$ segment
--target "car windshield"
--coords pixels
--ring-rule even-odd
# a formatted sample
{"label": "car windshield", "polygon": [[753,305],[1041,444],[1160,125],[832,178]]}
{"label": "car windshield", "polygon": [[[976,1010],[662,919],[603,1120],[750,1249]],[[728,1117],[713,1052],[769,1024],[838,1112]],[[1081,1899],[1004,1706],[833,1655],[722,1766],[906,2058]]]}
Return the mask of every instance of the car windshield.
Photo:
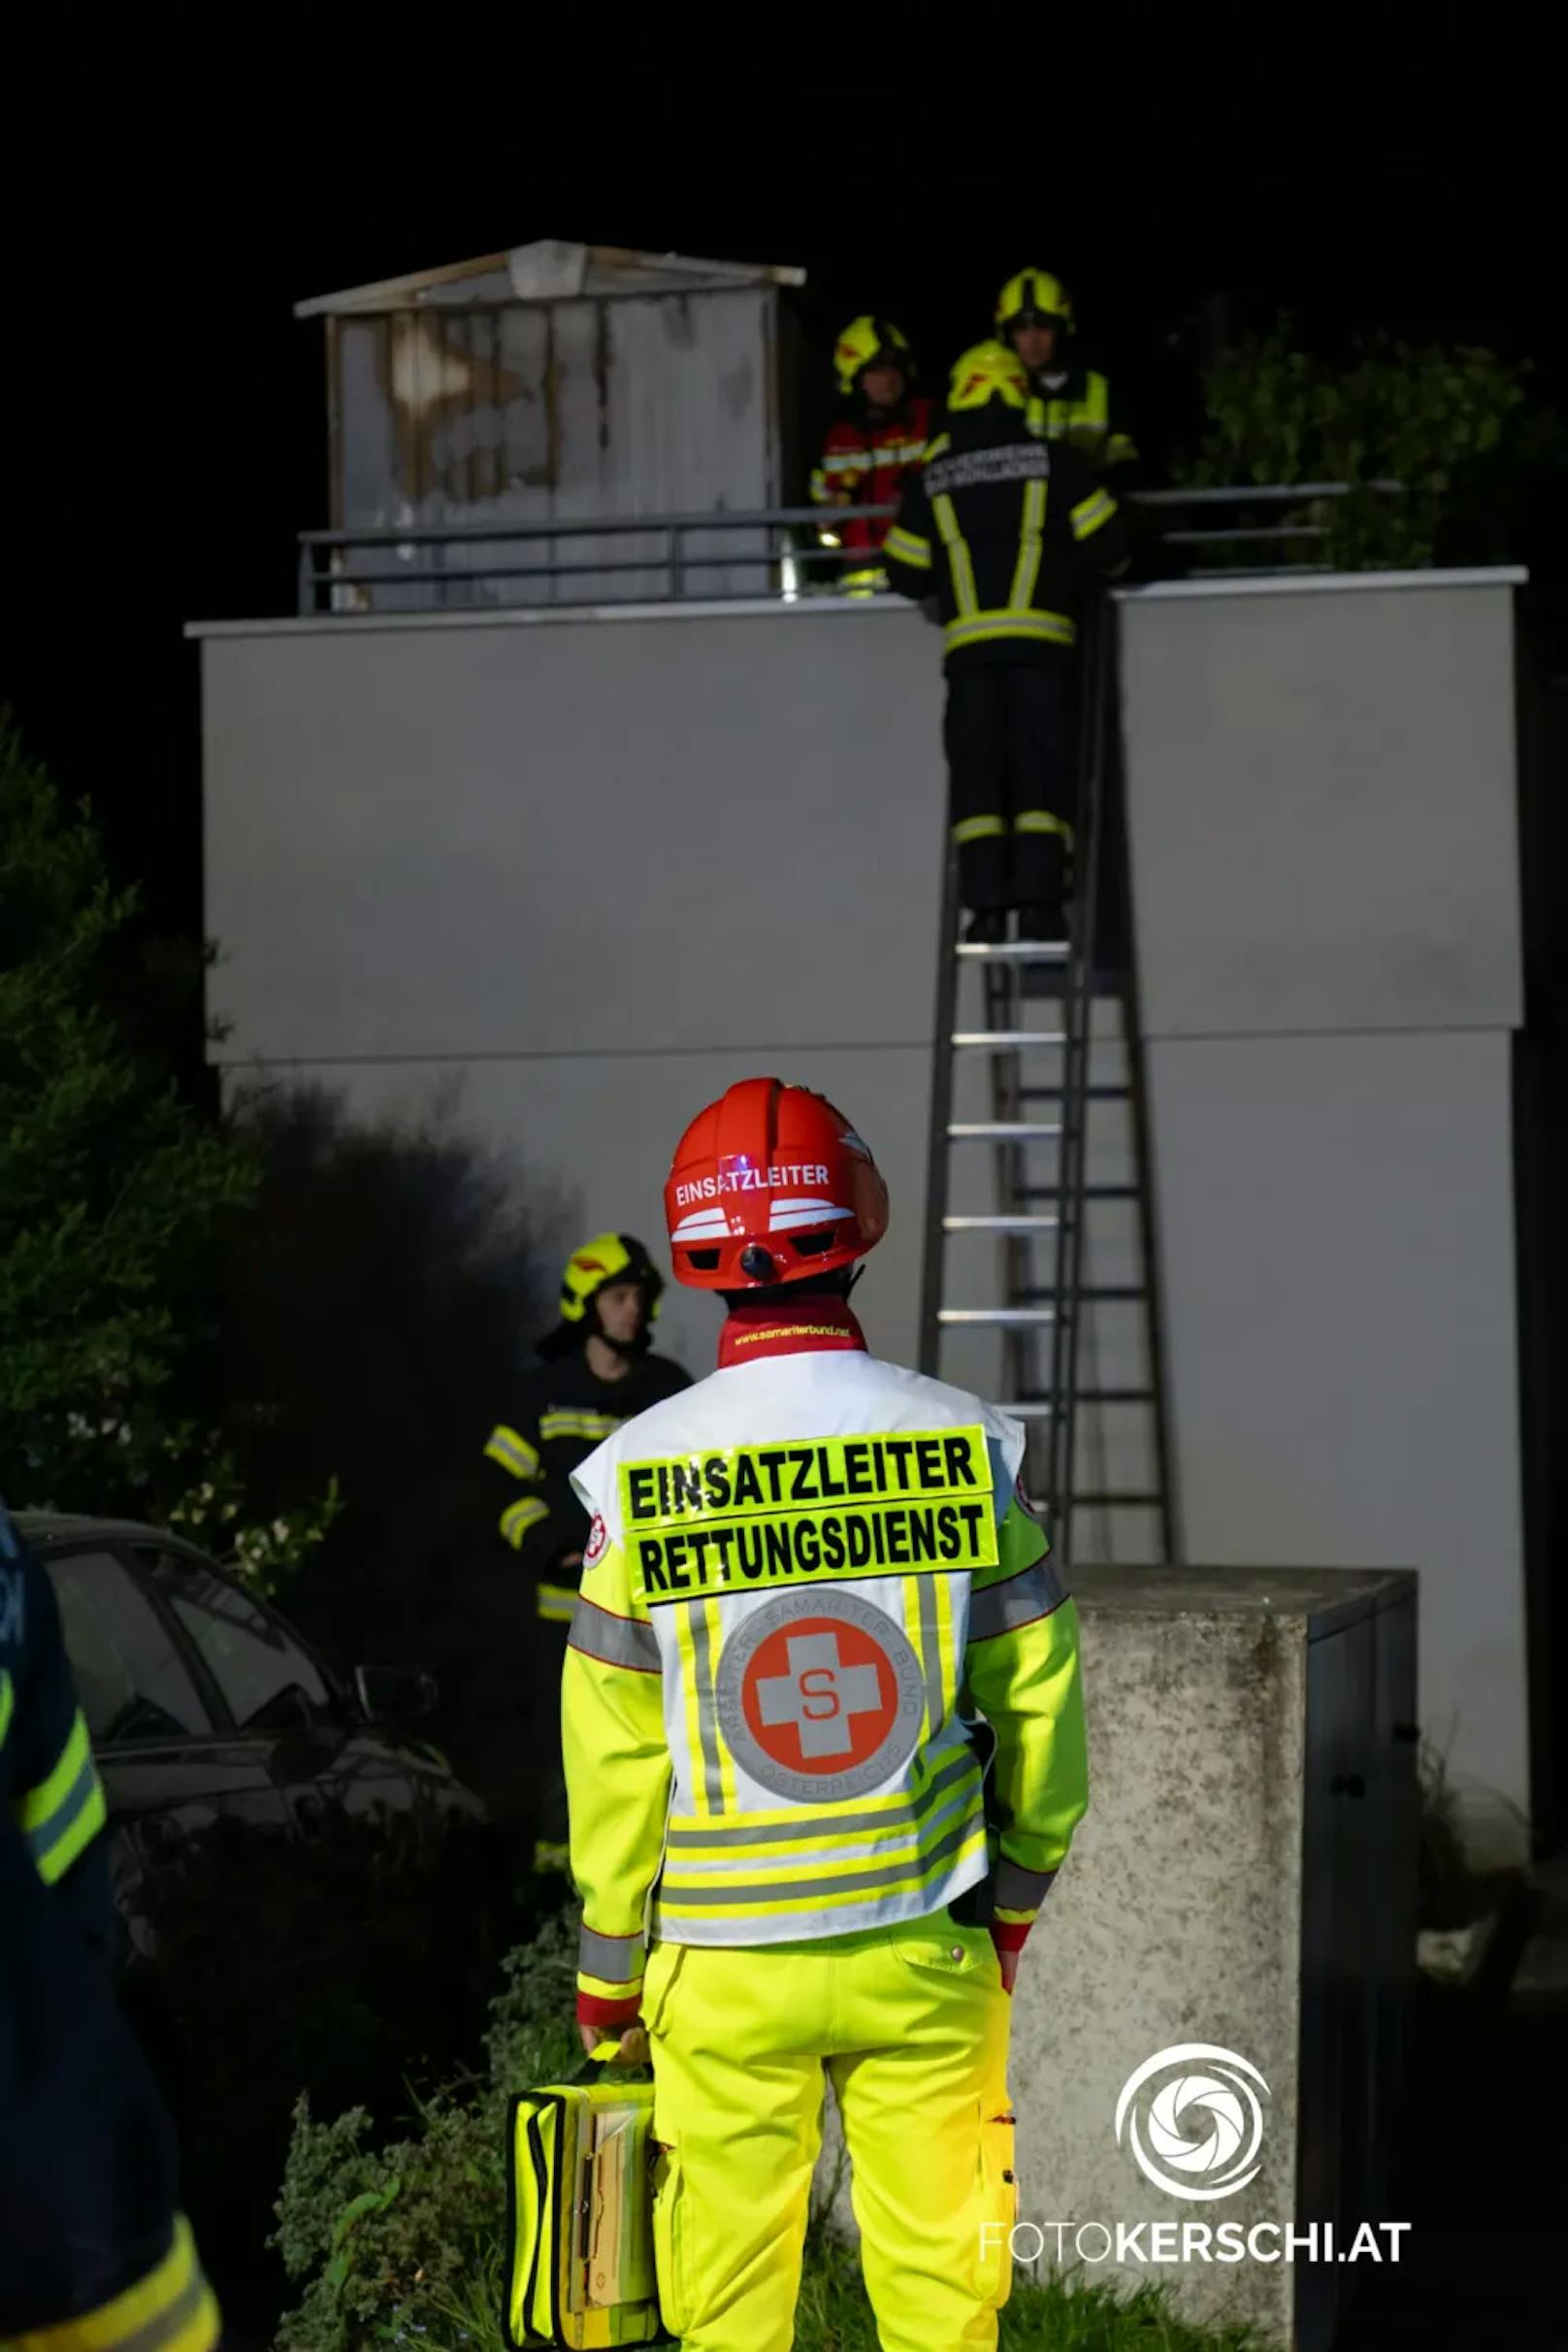
{"label": "car windshield", "polygon": [[189,1556],[157,1550],[143,1553],[155,1584],[192,1639],[241,1729],[270,1731],[332,1726],[338,1714],[319,1667],[276,1618],[236,1587]]}
{"label": "car windshield", "polygon": [[49,1570],[58,1600],[66,1645],[90,1736],[100,1746],[156,1742],[211,1734],[213,1725],[171,1631],[120,1558],[100,1550],[49,1557]]}

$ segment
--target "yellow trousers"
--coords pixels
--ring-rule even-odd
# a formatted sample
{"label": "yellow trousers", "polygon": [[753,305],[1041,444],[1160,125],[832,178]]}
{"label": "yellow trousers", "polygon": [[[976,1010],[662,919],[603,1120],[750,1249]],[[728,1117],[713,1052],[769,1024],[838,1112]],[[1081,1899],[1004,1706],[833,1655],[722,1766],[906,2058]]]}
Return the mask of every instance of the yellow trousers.
{"label": "yellow trousers", "polygon": [[1005,2082],[1010,2004],[988,1933],[954,1924],[945,1910],[900,1927],[744,1949],[657,1944],[649,1955],[643,2006],[655,2069],[654,2139],[662,2144],[653,2219],[664,2322],[689,2352],[790,2352],[811,2178],[820,2144],[825,2077],[831,2077],[842,2116],[865,2276],[883,2352],[949,2352],[994,2346],[1012,2273],[1007,2238],[1016,2213],[1012,2121]]}

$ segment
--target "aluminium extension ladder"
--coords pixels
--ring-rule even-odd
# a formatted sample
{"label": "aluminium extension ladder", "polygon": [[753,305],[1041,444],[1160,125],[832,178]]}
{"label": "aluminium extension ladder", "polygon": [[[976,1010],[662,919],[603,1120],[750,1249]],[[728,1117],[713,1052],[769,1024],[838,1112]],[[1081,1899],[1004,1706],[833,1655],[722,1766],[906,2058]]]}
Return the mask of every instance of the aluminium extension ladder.
{"label": "aluminium extension ladder", "polygon": [[948,859],[937,1009],[922,1325],[921,1367],[981,1392],[1026,1422],[1029,1443],[1024,1471],[1062,1558],[1156,1563],[1173,1558],[1173,1518],[1161,1388],[1142,1078],[1130,969],[1105,973],[1095,959],[1096,903],[1116,734],[1111,618],[1102,608],[1086,631],[1074,934],[1069,940],[976,946],[957,942],[957,860]]}

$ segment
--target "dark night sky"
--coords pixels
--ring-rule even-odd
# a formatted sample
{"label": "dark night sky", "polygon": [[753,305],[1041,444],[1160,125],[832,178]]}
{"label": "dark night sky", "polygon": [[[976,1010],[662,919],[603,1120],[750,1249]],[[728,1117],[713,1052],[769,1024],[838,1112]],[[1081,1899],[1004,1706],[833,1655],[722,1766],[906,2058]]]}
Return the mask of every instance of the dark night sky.
{"label": "dark night sky", "polygon": [[[1072,53],[1030,29],[978,36],[967,60],[894,13],[670,19],[632,32],[601,14],[574,47],[523,11],[404,20],[387,12],[303,11],[238,0],[226,9],[108,14],[58,6],[13,40],[13,129],[35,144],[13,153],[0,494],[8,526],[0,689],[62,781],[100,803],[120,872],[147,880],[166,920],[195,921],[199,866],[196,658],[179,635],[186,619],[289,610],[295,530],[325,519],[319,328],[291,319],[295,298],[552,235],[806,265],[808,330],[824,351],[843,317],[870,306],[903,322],[928,359],[928,382],[985,324],[995,284],[1029,259],[1056,268],[1075,292],[1089,346],[1129,389],[1152,439],[1192,410],[1192,369],[1172,337],[1219,290],[1260,323],[1286,304],[1319,344],[1370,326],[1479,342],[1538,360],[1547,383],[1568,398],[1558,250],[1497,231],[1552,225],[1526,202],[1532,174],[1550,180],[1556,150],[1523,139],[1520,56],[1469,59],[1459,101],[1448,77],[1459,25],[1430,7],[1408,20],[1318,10],[1309,52],[1292,10],[1216,9],[1156,54],[1145,11],[1105,7]],[[690,60],[713,70],[766,36],[771,56],[698,86]],[[901,82],[874,61],[906,38],[921,68]],[[1372,54],[1368,25],[1389,28],[1388,56]]]}

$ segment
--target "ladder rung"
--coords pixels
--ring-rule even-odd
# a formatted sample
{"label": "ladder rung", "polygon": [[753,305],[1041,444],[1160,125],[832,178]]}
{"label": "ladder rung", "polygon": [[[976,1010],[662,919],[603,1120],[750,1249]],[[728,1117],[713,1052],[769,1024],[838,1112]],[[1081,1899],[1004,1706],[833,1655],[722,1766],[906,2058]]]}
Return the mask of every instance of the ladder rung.
{"label": "ladder rung", "polygon": [[[1101,1100],[1130,1098],[1131,1089],[1124,1085],[1092,1085],[1080,1091],[1084,1098]],[[1059,1086],[1025,1086],[1018,1089],[1020,1100],[1062,1100],[1066,1091]]]}
{"label": "ladder rung", "polygon": [[977,943],[962,941],[957,944],[957,955],[976,961],[1035,963],[1065,960],[1069,952],[1067,941]]}
{"label": "ladder rung", "polygon": [[[1137,1186],[1130,1185],[1104,1185],[1096,1184],[1084,1186],[1083,1191],[1085,1198],[1105,1199],[1134,1199],[1138,1197]],[[1020,1199],[1056,1199],[1061,1197],[1061,1187],[1051,1186],[1020,1186],[1014,1189]]]}
{"label": "ladder rung", "polygon": [[1076,1492],[1065,1498],[1074,1507],[1160,1509],[1163,1507],[1163,1497],[1157,1493],[1129,1492]]}
{"label": "ladder rung", "polygon": [[962,1049],[997,1050],[1038,1046],[1062,1047],[1067,1041],[1066,1032],[1062,1030],[1016,1029],[1012,1030],[989,1029],[978,1031],[954,1032],[951,1037],[953,1047]]}
{"label": "ladder rung", "polygon": [[1019,1418],[1028,1419],[1049,1419],[1054,1413],[1054,1404],[1048,1400],[1025,1399],[999,1400],[997,1409]]}
{"label": "ladder rung", "polygon": [[[1142,1286],[1080,1286],[1076,1295],[1081,1299],[1107,1302],[1135,1302],[1143,1300],[1149,1295]],[[1055,1299],[1056,1291],[1036,1285],[1018,1289],[1014,1295],[1022,1301]]]}
{"label": "ladder rung", "polygon": [[947,1215],[943,1220],[944,1230],[955,1233],[964,1232],[1022,1233],[1060,1229],[1060,1218],[1052,1214],[1015,1215]]}
{"label": "ladder rung", "polygon": [[993,1326],[1045,1325],[1056,1323],[1058,1313],[1054,1307],[1011,1307],[993,1309],[945,1309],[938,1312],[938,1322],[943,1325]]}
{"label": "ladder rung", "polygon": [[[1146,1389],[1100,1388],[1096,1389],[1077,1388],[1074,1393],[1077,1404],[1094,1403],[1152,1403],[1156,1401],[1154,1391]],[[1025,1399],[1012,1403],[1007,1403],[1001,1409],[1010,1411],[1023,1409],[1027,1405],[1035,1403],[1047,1411],[1051,1409],[1049,1400]]]}
{"label": "ladder rung", "polygon": [[948,1124],[947,1132],[950,1139],[959,1140],[987,1139],[1000,1141],[1021,1141],[1061,1137],[1062,1129],[1060,1123],[1032,1122],[975,1122]]}

